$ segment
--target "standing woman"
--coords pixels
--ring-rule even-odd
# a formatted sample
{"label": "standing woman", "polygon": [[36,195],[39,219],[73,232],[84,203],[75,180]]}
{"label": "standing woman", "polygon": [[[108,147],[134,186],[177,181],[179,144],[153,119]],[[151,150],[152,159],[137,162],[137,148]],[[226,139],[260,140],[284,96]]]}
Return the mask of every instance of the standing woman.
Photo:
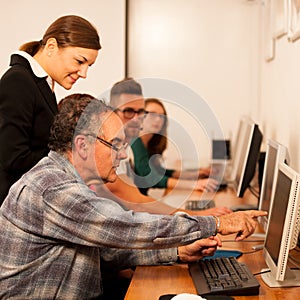
{"label": "standing woman", "polygon": [[0,83],[0,206],[6,196],[11,185],[15,182],[27,171],[49,152],[48,142],[50,127],[57,112],[57,103],[54,91],[55,82],[68,91],[79,78],[86,78],[88,67],[94,63],[101,48],[99,36],[95,27],[86,20],[78,16],[70,15],[61,17],[52,23],[43,36],[42,40],[30,42],[23,45],[11,56],[10,67],[2,77]]}

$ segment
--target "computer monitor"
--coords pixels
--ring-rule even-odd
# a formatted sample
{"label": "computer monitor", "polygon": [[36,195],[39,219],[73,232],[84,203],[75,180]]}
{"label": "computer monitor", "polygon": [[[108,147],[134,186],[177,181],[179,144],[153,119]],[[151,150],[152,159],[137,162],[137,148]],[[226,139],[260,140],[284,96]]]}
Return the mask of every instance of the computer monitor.
{"label": "computer monitor", "polygon": [[234,141],[233,142],[232,161],[232,168],[230,177],[230,181],[234,181],[236,177],[237,168],[240,160],[241,152],[243,147],[245,135],[244,133],[246,126],[248,117],[244,116],[240,118],[236,136]]}
{"label": "computer monitor", "polygon": [[[245,135],[244,133],[246,126],[246,120],[250,117],[246,116],[242,116],[239,121],[236,135],[231,146],[232,148],[231,155],[231,162],[229,163],[228,159],[215,159],[214,154],[212,157],[212,162],[211,166],[213,170],[213,177],[222,183],[230,184],[234,182],[236,175],[236,170],[239,162]],[[229,149],[226,147],[226,141],[223,140],[223,144],[222,145],[223,153]],[[214,140],[212,141],[213,147],[214,145]],[[213,148],[213,153],[214,151],[214,146]]]}
{"label": "computer monitor", "polygon": [[290,250],[294,248],[297,244],[299,229],[299,187],[300,175],[287,165],[281,162],[278,167],[278,172],[275,186],[274,197],[270,209],[270,213],[266,236],[263,252],[265,261],[271,272],[264,273],[265,270],[262,271],[262,280],[270,287],[300,286],[300,270],[291,270],[287,264]]}
{"label": "computer monitor", "polygon": [[[269,212],[271,202],[274,196],[274,191],[275,191],[274,187],[277,179],[277,171],[279,163],[285,163],[289,164],[289,159],[288,150],[285,146],[274,140],[268,139],[266,147],[266,154],[264,164],[262,182],[259,199],[258,209]],[[267,216],[259,217],[258,221],[261,225],[265,233],[267,229],[268,215]]]}
{"label": "computer monitor", "polygon": [[220,160],[221,162],[225,160],[229,160],[231,159],[230,148],[230,140],[220,139],[213,139],[212,142],[212,159],[213,161],[217,161]]}
{"label": "computer monitor", "polygon": [[240,155],[236,171],[236,174],[234,182],[234,188],[236,189],[236,193],[238,197],[243,197],[244,193],[249,186],[255,174],[256,167],[260,152],[260,148],[262,140],[262,134],[258,126],[254,121],[248,118],[244,122],[244,126],[242,134]]}

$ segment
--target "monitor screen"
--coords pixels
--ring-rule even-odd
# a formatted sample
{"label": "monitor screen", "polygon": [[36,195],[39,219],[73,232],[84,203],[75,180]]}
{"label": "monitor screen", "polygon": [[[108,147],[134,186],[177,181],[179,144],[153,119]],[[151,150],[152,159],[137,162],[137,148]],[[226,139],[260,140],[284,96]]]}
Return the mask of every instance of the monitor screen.
{"label": "monitor screen", "polygon": [[238,164],[236,170],[236,174],[234,184],[236,191],[238,197],[243,197],[244,193],[249,186],[255,174],[256,167],[260,152],[260,148],[262,140],[262,134],[259,129],[258,125],[250,119],[245,120],[243,133],[241,149]]}
{"label": "monitor screen", "polygon": [[295,247],[297,243],[297,239],[299,230],[297,217],[299,212],[299,174],[284,163],[280,163],[278,167],[278,172],[275,185],[274,197],[270,209],[270,213],[264,248],[264,257],[267,264],[270,269],[270,273],[266,273],[262,274],[262,278],[267,285],[271,287],[286,286],[293,286],[300,285],[300,270],[290,270],[287,265],[289,250]]}
{"label": "monitor screen", "polygon": [[[267,146],[265,159],[263,172],[262,183],[259,200],[259,204],[258,206],[259,210],[263,210],[269,212],[270,205],[274,195],[274,182],[276,182],[277,176],[277,172],[278,164],[282,162],[288,162],[288,151],[286,147],[274,140],[269,139],[267,142]],[[265,232],[267,228],[268,216],[267,216],[257,218],[260,224]]]}
{"label": "monitor screen", "polygon": [[212,159],[215,160],[228,160],[231,158],[230,149],[230,141],[228,140],[219,140],[213,139],[212,142]]}
{"label": "monitor screen", "polygon": [[242,116],[239,121],[236,135],[232,143],[228,140],[212,140],[212,159],[211,166],[213,170],[213,174],[212,177],[218,180],[222,184],[230,184],[234,183],[236,176],[236,171],[239,160],[240,162],[241,149],[244,142],[244,131],[246,126],[246,120],[250,117],[246,116]]}

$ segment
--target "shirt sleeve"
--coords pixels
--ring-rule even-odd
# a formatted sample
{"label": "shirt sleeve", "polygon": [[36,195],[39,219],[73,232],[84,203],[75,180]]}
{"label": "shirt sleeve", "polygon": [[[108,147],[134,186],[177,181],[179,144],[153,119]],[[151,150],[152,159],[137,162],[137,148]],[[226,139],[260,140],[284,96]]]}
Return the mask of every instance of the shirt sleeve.
{"label": "shirt sleeve", "polygon": [[[138,249],[153,248],[168,248],[173,247],[213,235],[216,229],[215,221],[213,217],[209,217],[191,216],[187,214],[163,215],[157,215],[145,213],[139,213],[132,211],[126,211],[118,204],[112,200],[98,197],[95,193],[84,186],[77,187],[71,184],[68,188],[64,188],[61,192],[57,192],[58,187],[54,187],[48,191],[44,196],[44,205],[43,212],[44,220],[43,229],[43,234],[47,233],[51,237],[74,242],[82,245]],[[32,215],[29,208],[28,213]]]}
{"label": "shirt sleeve", "polygon": [[127,250],[111,248],[106,248],[101,250],[101,257],[110,268],[115,269],[119,269],[132,267],[140,265],[153,265],[172,264],[176,263],[177,259],[177,248],[173,248],[154,250]]}

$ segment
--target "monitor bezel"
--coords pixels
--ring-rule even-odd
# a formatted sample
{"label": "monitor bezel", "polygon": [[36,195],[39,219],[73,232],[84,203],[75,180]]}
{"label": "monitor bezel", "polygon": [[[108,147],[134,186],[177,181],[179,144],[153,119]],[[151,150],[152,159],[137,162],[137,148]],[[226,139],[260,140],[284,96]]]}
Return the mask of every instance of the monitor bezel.
{"label": "monitor bezel", "polygon": [[[270,269],[271,273],[268,277],[272,277],[276,282],[282,282],[286,279],[293,279],[292,273],[287,264],[289,252],[294,245],[293,239],[298,231],[297,226],[297,218],[299,211],[299,182],[300,178],[299,174],[285,163],[279,163],[278,168],[278,172],[281,172],[291,180],[291,186],[290,190],[288,203],[283,228],[283,233],[281,239],[279,253],[278,258],[278,264],[274,261],[271,255],[266,247],[266,243],[268,238],[268,232],[270,225],[270,221],[268,223],[266,237],[263,251],[263,255],[266,263]],[[270,208],[270,219],[274,205],[274,198]],[[274,195],[275,195],[277,187],[278,181],[278,174],[277,176]]]}
{"label": "monitor bezel", "polygon": [[[236,192],[237,197],[243,197],[243,196],[255,174],[256,165],[249,164],[253,159],[253,155],[255,155],[255,161],[257,162],[259,157],[262,140],[262,134],[257,123],[255,123],[252,119],[248,118],[244,120],[244,124],[243,133],[244,135],[242,139],[243,143],[247,143],[247,145],[245,153],[240,153],[239,161],[235,171],[236,172],[235,176],[234,185]],[[246,175],[249,175],[249,173],[252,173],[250,182],[244,182],[247,180]],[[249,134],[247,137],[247,130],[249,130]],[[239,169],[241,171],[239,174]]]}
{"label": "monitor bezel", "polygon": [[236,137],[233,144],[232,155],[231,163],[232,167],[230,179],[231,182],[234,182],[236,179],[236,175],[238,164],[240,160],[241,153],[244,137],[244,135],[246,120],[250,118],[248,116],[244,116],[240,118],[238,127]]}
{"label": "monitor bezel", "polygon": [[[266,209],[263,207],[265,199],[263,199],[265,192],[266,187],[267,189],[267,173],[268,171],[270,150],[273,149],[276,151],[274,166],[272,185],[270,197],[269,201],[268,214],[274,197],[275,187],[274,189],[277,179],[277,174],[278,174],[277,170],[280,163],[285,163],[289,164],[289,158],[288,151],[287,147],[277,141],[272,139],[268,139],[266,147],[266,155],[265,157],[263,173],[261,189],[259,198],[258,209],[261,210]],[[268,216],[258,217],[258,221],[261,225],[264,231],[266,233],[268,224],[269,217]]]}

